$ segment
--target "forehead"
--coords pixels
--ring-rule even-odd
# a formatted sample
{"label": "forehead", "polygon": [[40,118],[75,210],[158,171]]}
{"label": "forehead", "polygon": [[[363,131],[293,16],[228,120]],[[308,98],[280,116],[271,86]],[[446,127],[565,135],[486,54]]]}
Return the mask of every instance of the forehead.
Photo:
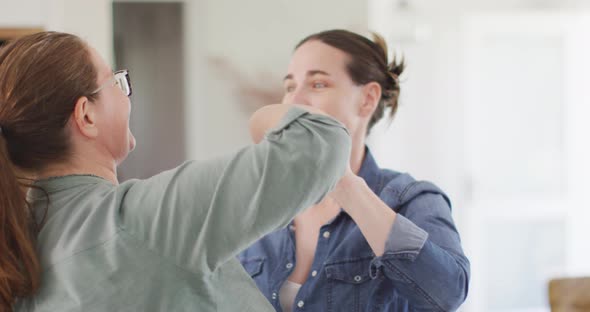
{"label": "forehead", "polygon": [[91,59],[97,70],[98,78],[99,81],[103,79],[112,75],[112,70],[111,68],[95,49],[91,47],[88,47]]}
{"label": "forehead", "polygon": [[291,59],[288,70],[292,74],[304,72],[311,70],[322,70],[335,75],[346,73],[346,65],[348,64],[350,57],[343,51],[317,40],[313,40],[305,43],[295,50]]}

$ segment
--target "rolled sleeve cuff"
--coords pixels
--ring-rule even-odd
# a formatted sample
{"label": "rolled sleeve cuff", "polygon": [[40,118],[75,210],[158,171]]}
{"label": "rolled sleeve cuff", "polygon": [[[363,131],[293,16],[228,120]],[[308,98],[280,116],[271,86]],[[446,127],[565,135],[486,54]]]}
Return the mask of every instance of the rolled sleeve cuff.
{"label": "rolled sleeve cuff", "polygon": [[292,123],[297,120],[303,116],[307,119],[315,120],[327,125],[333,126],[337,126],[341,128],[349,135],[348,129],[343,124],[332,117],[325,115],[311,113],[308,111],[299,107],[292,107],[275,127],[267,132],[267,137],[271,137],[279,134]]}
{"label": "rolled sleeve cuff", "polygon": [[385,247],[385,255],[398,254],[402,253],[407,254],[412,254],[415,256],[419,254],[428,237],[428,233],[403,216],[398,214],[390,231]]}
{"label": "rolled sleeve cuff", "polygon": [[390,231],[385,247],[385,251],[383,256],[374,258],[371,262],[370,267],[370,276],[373,280],[378,277],[380,272],[383,267],[383,261],[396,259],[408,261],[414,261],[424,246],[428,237],[428,233],[403,216],[398,213]]}
{"label": "rolled sleeve cuff", "polygon": [[287,126],[300,117],[306,114],[309,114],[309,112],[301,108],[295,107],[291,107],[283,117],[276,127],[272,128],[269,133],[274,134],[278,132],[280,132],[287,127]]}

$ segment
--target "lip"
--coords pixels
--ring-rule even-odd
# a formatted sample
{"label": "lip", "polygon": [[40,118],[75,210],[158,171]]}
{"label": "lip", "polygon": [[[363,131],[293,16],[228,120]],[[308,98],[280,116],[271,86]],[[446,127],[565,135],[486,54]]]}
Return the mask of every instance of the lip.
{"label": "lip", "polygon": [[129,151],[133,151],[135,149],[136,145],[136,140],[134,136],[129,129]]}

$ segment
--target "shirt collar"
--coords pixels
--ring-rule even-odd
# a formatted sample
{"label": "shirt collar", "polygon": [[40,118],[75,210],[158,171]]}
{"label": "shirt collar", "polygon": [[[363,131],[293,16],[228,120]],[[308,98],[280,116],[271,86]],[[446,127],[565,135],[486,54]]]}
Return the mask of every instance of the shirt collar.
{"label": "shirt collar", "polygon": [[374,193],[379,193],[379,175],[380,169],[377,164],[369,148],[365,146],[365,155],[358,174],[362,178],[363,178]]}

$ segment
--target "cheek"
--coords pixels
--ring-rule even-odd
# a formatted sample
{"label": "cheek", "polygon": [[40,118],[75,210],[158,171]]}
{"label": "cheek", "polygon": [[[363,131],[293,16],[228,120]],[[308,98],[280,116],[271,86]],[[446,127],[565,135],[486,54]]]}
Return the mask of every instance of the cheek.
{"label": "cheek", "polygon": [[351,94],[344,92],[335,92],[329,95],[322,100],[322,105],[327,113],[335,117],[342,122],[345,122],[355,115],[356,109],[358,106],[357,99]]}
{"label": "cheek", "polygon": [[113,117],[117,120],[118,120],[118,123],[123,126],[128,127],[130,115],[130,104],[127,99],[121,99],[116,102],[117,108],[115,112],[116,116]]}
{"label": "cheek", "polygon": [[108,110],[105,115],[105,124],[109,130],[107,131],[112,139],[114,144],[120,144],[121,140],[127,141],[128,134],[129,130],[129,115],[127,103],[123,103],[119,101],[110,103],[112,106]]}
{"label": "cheek", "polygon": [[342,99],[337,92],[323,92],[321,93],[313,94],[309,97],[310,103],[312,106],[316,107],[333,116],[337,116],[342,104]]}
{"label": "cheek", "polygon": [[105,121],[109,124],[117,123],[118,124],[121,119],[125,109],[124,103],[121,103],[120,99],[110,94],[104,96],[100,109],[103,116],[104,121]]}
{"label": "cheek", "polygon": [[360,107],[361,103],[359,98],[358,98],[353,95],[349,95],[351,97],[343,98],[341,104],[337,113],[338,115],[337,119],[341,122],[347,127],[349,131],[354,132],[361,126],[363,120],[360,114]]}

